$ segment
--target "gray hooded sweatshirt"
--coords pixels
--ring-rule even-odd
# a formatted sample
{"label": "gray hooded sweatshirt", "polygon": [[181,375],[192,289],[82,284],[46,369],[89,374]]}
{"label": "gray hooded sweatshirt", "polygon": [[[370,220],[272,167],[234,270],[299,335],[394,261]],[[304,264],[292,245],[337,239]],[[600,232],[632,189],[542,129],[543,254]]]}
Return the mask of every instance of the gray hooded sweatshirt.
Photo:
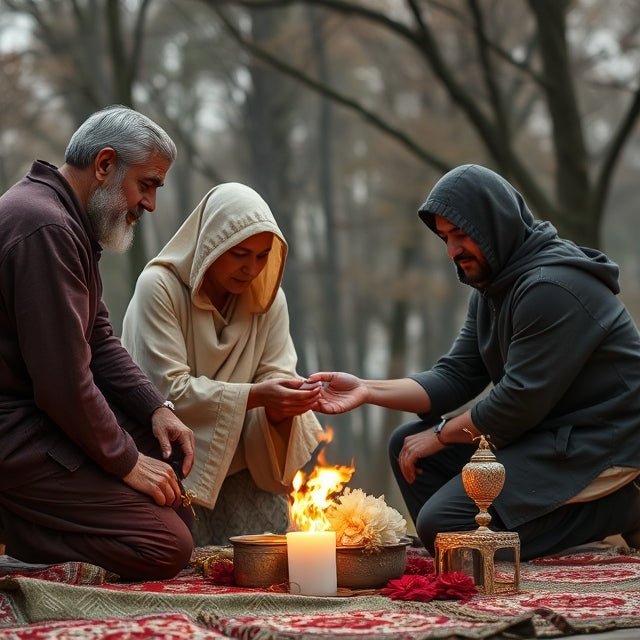
{"label": "gray hooded sweatshirt", "polygon": [[432,402],[432,412],[419,416],[429,422],[471,400],[492,383],[491,391],[471,408],[472,422],[498,447],[496,456],[506,467],[506,483],[494,506],[508,529],[547,514],[576,495],[602,472],[614,466],[640,467],[640,336],[634,322],[619,298],[618,267],[602,253],[559,238],[552,224],[535,220],[520,194],[502,177],[481,166],[465,165],[450,171],[438,182],[419,211],[420,218],[434,231],[434,213],[463,230],[479,247],[492,270],[492,278],[486,289],[472,291],[464,324],[450,351],[429,371],[411,376],[427,390]]}

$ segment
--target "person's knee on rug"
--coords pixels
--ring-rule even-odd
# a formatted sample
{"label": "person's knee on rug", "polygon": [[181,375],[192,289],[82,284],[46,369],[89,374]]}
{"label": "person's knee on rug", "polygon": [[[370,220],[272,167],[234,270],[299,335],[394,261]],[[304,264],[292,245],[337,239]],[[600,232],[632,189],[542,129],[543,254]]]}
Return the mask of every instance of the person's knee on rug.
{"label": "person's knee on rug", "polygon": [[[571,502],[556,509],[545,515],[513,528],[520,536],[521,559],[526,560],[557,553],[583,545],[602,541],[607,537],[622,533],[623,540],[631,547],[640,549],[640,490],[634,481],[601,498],[583,502]],[[426,501],[415,522],[417,535],[428,551],[433,554],[436,535],[441,532],[470,531],[476,528],[475,517],[478,509],[466,495],[458,476]],[[497,531],[509,531],[494,508],[490,508],[491,521],[490,528]]]}
{"label": "person's knee on rug", "polygon": [[159,580],[172,579],[188,566],[194,548],[192,536],[187,526],[182,527],[173,522],[172,525],[155,531],[146,538],[136,539],[131,546],[131,553],[129,557],[121,560],[119,569],[115,571],[123,580],[147,580],[152,579]]}
{"label": "person's knee on rug", "polygon": [[99,566],[118,575],[121,581],[166,580],[172,579],[188,566],[193,552],[193,540],[188,527],[174,522],[168,527],[159,519],[158,526],[152,531],[141,531],[133,535],[127,535],[117,538],[105,538],[89,542],[85,539],[81,541],[87,551],[82,560]]}
{"label": "person's knee on rug", "polygon": [[92,564],[115,574],[125,581],[172,579],[188,565],[193,551],[193,541],[188,527],[172,509],[159,507],[141,502],[140,507],[140,518],[115,519],[99,531],[89,524],[85,526],[49,520],[49,523],[68,528],[62,530],[26,519],[6,510],[4,506],[0,504],[0,513],[10,518],[13,522],[7,537],[7,554],[18,560],[32,564],[58,564],[66,562],[78,562]]}
{"label": "person's knee on rug", "polygon": [[616,491],[600,498],[583,502],[574,502],[563,505],[547,514],[514,528],[520,537],[521,547],[521,559],[526,560],[558,553],[587,544],[598,543],[606,538],[627,530],[637,522],[640,515],[640,493],[633,483],[629,483]]}

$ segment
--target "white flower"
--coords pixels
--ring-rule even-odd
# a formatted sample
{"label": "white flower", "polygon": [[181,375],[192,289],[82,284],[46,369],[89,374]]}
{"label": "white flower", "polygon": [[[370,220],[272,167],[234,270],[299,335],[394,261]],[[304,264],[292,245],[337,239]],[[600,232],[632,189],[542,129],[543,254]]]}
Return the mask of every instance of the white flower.
{"label": "white flower", "polygon": [[399,512],[387,505],[384,500],[384,495],[377,498],[366,494],[360,489],[353,490],[346,488],[343,494],[337,498],[335,502],[327,508],[325,514],[332,528],[336,533],[337,546],[363,546],[367,549],[377,549],[383,546],[399,543],[401,538],[406,535],[406,522]]}

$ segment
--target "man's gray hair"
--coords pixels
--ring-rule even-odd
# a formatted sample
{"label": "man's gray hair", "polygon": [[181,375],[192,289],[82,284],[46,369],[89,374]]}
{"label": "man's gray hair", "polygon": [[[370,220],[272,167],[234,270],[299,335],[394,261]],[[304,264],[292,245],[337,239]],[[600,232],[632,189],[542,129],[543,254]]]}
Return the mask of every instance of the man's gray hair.
{"label": "man's gray hair", "polygon": [[120,105],[113,105],[97,112],[88,117],[72,136],[65,152],[65,163],[78,168],[85,168],[91,164],[101,149],[108,147],[115,149],[118,164],[122,163],[126,166],[143,164],[156,152],[171,163],[175,160],[177,153],[175,143],[163,129],[149,118],[130,108]]}

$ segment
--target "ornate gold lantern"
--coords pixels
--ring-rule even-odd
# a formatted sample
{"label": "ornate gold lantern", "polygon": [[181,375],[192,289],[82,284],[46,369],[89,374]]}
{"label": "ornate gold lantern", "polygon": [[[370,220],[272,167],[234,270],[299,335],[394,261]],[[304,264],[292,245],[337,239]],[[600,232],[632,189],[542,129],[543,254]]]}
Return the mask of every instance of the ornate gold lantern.
{"label": "ornate gold lantern", "polygon": [[[478,447],[462,471],[462,481],[466,492],[480,510],[474,518],[479,527],[475,531],[438,533],[435,540],[435,566],[438,574],[456,571],[462,571],[473,578],[478,591],[484,595],[517,593],[519,589],[519,569],[520,545],[518,533],[508,532],[494,532],[488,528],[491,518],[488,510],[503,488],[505,480],[505,470],[503,465],[497,461],[485,436],[481,434]],[[496,553],[499,549],[501,555],[510,556],[510,562],[501,562],[496,572]]]}

